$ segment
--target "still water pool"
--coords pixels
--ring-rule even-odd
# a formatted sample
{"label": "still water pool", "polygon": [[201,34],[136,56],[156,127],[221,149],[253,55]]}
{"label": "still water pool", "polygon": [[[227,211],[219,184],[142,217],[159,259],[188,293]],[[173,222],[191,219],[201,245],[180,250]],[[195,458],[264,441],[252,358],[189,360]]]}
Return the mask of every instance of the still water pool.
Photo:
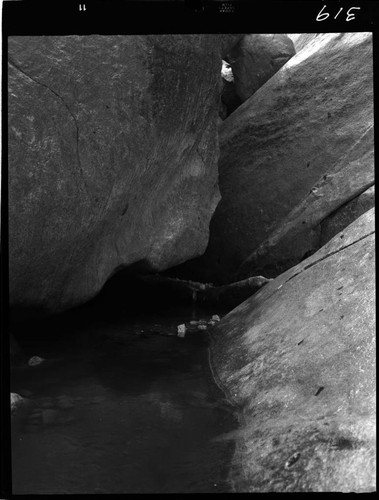
{"label": "still water pool", "polygon": [[26,398],[26,404],[12,419],[12,468],[13,494],[117,493],[229,492],[228,473],[234,449],[233,441],[223,437],[238,426],[233,411],[212,378],[208,358],[208,335],[206,331],[196,331],[180,338],[175,335],[177,325],[208,316],[187,310],[111,322],[96,320],[46,335],[35,335],[21,343],[26,359],[35,354],[46,359],[40,366],[29,367],[25,361],[11,370],[11,390]]}

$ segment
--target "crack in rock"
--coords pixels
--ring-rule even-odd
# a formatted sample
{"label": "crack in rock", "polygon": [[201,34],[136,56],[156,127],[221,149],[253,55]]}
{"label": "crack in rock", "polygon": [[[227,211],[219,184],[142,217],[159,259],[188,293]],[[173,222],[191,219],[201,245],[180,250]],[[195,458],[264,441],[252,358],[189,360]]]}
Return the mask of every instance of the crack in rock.
{"label": "crack in rock", "polygon": [[28,74],[17,64],[10,58],[8,58],[8,63],[28,78],[37,84],[47,89],[57,97],[63,104],[72,118],[74,122],[76,131],[76,155],[79,168],[82,180],[82,184],[86,187],[86,184],[84,180],[84,175],[80,158],[79,145],[80,132],[79,129],[78,122],[75,116],[63,98],[54,90],[44,83],[37,80]]}
{"label": "crack in rock", "polygon": [[305,266],[299,271],[287,279],[279,288],[283,286],[288,282],[303,272],[311,268],[320,262],[326,259],[359,242],[366,238],[375,233],[375,230],[374,230],[351,243],[331,252],[327,254],[313,262]]}

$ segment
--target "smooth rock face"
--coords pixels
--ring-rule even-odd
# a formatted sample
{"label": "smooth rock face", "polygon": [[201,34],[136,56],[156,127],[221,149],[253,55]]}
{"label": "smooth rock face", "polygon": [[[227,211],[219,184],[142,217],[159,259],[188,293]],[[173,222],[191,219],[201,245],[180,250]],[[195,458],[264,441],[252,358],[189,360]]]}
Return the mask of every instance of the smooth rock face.
{"label": "smooth rock face", "polygon": [[53,311],[62,310],[85,301],[96,294],[110,275],[118,268],[136,264],[143,270],[162,270],[203,253],[208,241],[209,221],[219,199],[217,180],[218,141],[217,126],[220,89],[221,52],[219,36],[214,35],[105,36],[77,36],[9,37],[9,231],[10,295],[11,305],[34,306]]}
{"label": "smooth rock face", "polygon": [[322,221],[321,226],[320,244],[323,245],[361,215],[370,209],[375,206],[375,187],[374,185],[360,195],[341,207],[328,217]]}
{"label": "smooth rock face", "polygon": [[291,39],[285,34],[246,34],[231,50],[228,55],[228,62],[232,65],[236,93],[243,103],[253,94],[287,62],[295,53],[294,45]]}
{"label": "smooth rock face", "polygon": [[[333,34],[329,33],[314,39],[293,57],[264,85],[225,120],[220,127],[220,142],[219,181],[222,198],[211,221],[209,245],[204,256],[193,263],[193,268],[199,273],[193,278],[201,281],[224,282],[242,278],[234,274],[245,259],[264,242],[286,216],[307,197],[313,187],[323,176],[340,169],[339,175],[343,177],[345,167],[347,177],[354,171],[354,187],[358,187],[359,176],[362,175],[361,187],[373,171],[372,155],[373,147],[373,93],[372,38],[370,33],[351,33]],[[349,179],[345,179],[343,196],[337,201],[340,205],[348,201],[347,197]],[[257,268],[250,275],[261,274]],[[361,165],[365,169],[360,173]]]}
{"label": "smooth rock face", "polygon": [[269,235],[267,239],[245,260],[238,272],[239,277],[249,276],[252,270],[275,276],[299,262],[305,254],[316,251],[334,236],[362,214],[374,206],[374,147],[373,126],[371,126],[347,152],[345,156],[315,184],[304,199],[278,225]]}
{"label": "smooth rock face", "polygon": [[315,254],[270,282],[256,294],[226,316],[212,332],[213,345],[211,349],[213,369],[225,391],[241,411],[241,430],[238,434],[233,477],[235,491],[261,492],[326,491],[359,492],[376,491],[376,463],[375,272],[374,209],[371,209],[338,234]]}

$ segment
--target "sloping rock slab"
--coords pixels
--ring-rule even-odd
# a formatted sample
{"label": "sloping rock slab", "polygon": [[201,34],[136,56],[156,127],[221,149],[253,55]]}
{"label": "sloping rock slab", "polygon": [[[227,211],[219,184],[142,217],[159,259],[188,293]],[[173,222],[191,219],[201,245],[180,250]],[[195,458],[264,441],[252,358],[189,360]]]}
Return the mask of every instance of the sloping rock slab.
{"label": "sloping rock slab", "polygon": [[116,269],[135,264],[142,270],[163,270],[204,252],[208,241],[209,221],[219,199],[217,179],[218,140],[217,127],[220,90],[221,40],[217,35],[180,35],[106,36],[83,36],[9,37],[9,231],[10,297],[11,305],[37,307],[51,311],[63,310],[83,302],[94,296]]}
{"label": "sloping rock slab", "polygon": [[363,193],[344,205],[334,212],[321,223],[320,245],[323,246],[333,237],[361,215],[370,209],[375,206],[375,185],[363,192]]}
{"label": "sloping rock slab", "polygon": [[[315,184],[304,199],[280,222],[278,226],[269,236],[245,261],[237,274],[241,278],[257,272],[266,274],[275,269],[276,275],[298,263],[306,252],[317,250],[364,212],[374,205],[374,194],[368,194],[365,202],[358,203],[358,199],[368,188],[374,184],[374,147],[373,126],[369,125],[358,140],[347,152],[344,157]],[[328,218],[341,207],[349,203],[353,204],[349,208],[345,208],[339,216],[335,215],[330,219]],[[323,230],[319,227],[322,222]],[[335,228],[333,233],[333,224]]]}
{"label": "sloping rock slab", "polygon": [[[372,38],[371,33],[329,33],[308,43],[253,95],[228,117],[220,126],[220,142],[219,181],[222,198],[211,221],[210,240],[206,253],[196,265],[204,274],[200,281],[216,281],[236,271],[242,263],[270,234],[277,226],[307,195],[313,186],[343,158],[347,167],[352,160],[345,155],[373,125],[373,93]],[[367,155],[372,149],[373,142],[367,142]]]}
{"label": "sloping rock slab", "polygon": [[374,491],[376,487],[376,403],[375,336],[374,209],[370,209],[311,257],[269,283],[265,287],[226,316],[212,331],[212,366],[221,386],[240,410],[242,428],[238,434],[233,477],[234,490],[251,492],[338,491]]}

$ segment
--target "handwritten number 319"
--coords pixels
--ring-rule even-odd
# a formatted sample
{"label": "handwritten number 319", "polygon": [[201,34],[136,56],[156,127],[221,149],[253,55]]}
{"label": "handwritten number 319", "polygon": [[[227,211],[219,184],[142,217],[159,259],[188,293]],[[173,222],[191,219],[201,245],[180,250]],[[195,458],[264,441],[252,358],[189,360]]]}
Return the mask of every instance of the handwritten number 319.
{"label": "handwritten number 319", "polygon": [[[329,16],[330,14],[326,12],[323,12],[326,7],[326,5],[324,5],[320,12],[318,14],[316,18],[316,21],[322,21],[326,20]],[[350,21],[354,19],[355,19],[355,14],[350,11],[358,9],[359,11],[361,7],[351,7],[347,12],[346,21]],[[334,19],[336,19],[339,15],[343,9],[343,7],[341,7],[335,16]]]}

